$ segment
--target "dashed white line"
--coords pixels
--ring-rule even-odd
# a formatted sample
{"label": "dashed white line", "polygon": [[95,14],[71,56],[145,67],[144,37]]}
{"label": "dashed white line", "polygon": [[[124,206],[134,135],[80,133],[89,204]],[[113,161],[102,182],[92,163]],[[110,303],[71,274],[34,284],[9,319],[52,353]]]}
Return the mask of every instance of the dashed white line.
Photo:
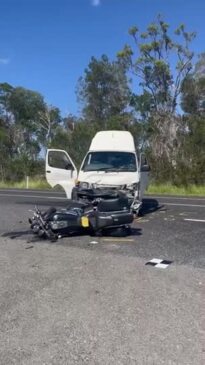
{"label": "dashed white line", "polygon": [[14,194],[0,194],[0,196],[10,197],[14,197],[18,198],[19,197],[28,198],[32,198],[47,199],[66,200],[68,200],[68,198],[64,197],[46,196],[45,194],[45,196],[41,195],[30,195]]}
{"label": "dashed white line", "polygon": [[184,197],[170,196],[166,196],[160,195],[162,196],[154,195],[145,195],[145,198],[150,198],[148,197],[152,198],[151,197],[159,199],[164,199],[179,200],[188,200],[201,201],[205,201],[205,198],[203,197],[195,196],[197,197]]}
{"label": "dashed white line", "polygon": [[62,194],[60,195],[66,194],[62,191],[47,190],[29,189],[0,189],[0,191],[3,195],[3,193],[8,194],[11,192],[23,193],[27,193],[27,194],[31,193],[48,194]]}
{"label": "dashed white line", "polygon": [[205,205],[193,204],[187,204],[177,203],[163,202],[164,205],[177,206],[193,207],[198,207],[205,208]]}
{"label": "dashed white line", "polygon": [[[45,194],[46,195],[39,195],[21,194],[16,194],[4,193],[0,193],[0,196],[5,197],[14,197],[19,198],[17,197],[27,198],[31,198],[46,199],[63,200],[68,200],[68,198],[67,197],[57,196],[49,196]],[[173,206],[193,207],[205,208],[205,205],[195,204],[189,204],[177,203],[163,202],[164,205]]]}
{"label": "dashed white line", "polygon": [[193,219],[189,218],[191,219],[187,218],[183,220],[187,221],[198,222],[204,222],[205,224],[205,220],[199,219]]}

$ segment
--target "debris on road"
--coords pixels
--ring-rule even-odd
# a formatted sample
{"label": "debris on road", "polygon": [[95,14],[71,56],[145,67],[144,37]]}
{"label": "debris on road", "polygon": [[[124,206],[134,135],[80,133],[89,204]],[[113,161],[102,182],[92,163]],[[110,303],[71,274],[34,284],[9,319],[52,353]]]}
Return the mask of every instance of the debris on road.
{"label": "debris on road", "polygon": [[164,269],[168,268],[168,266],[174,261],[166,260],[165,260],[154,258],[153,259],[149,261],[144,265],[149,265],[154,267]]}

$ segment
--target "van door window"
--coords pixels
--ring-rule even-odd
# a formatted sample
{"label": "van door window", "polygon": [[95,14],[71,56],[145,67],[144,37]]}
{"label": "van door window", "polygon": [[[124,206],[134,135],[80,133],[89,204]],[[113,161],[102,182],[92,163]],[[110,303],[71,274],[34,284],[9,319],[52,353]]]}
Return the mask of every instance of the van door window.
{"label": "van door window", "polygon": [[52,167],[60,169],[72,170],[73,168],[73,166],[70,160],[66,154],[65,152],[61,151],[50,151],[48,157],[48,164],[51,168]]}

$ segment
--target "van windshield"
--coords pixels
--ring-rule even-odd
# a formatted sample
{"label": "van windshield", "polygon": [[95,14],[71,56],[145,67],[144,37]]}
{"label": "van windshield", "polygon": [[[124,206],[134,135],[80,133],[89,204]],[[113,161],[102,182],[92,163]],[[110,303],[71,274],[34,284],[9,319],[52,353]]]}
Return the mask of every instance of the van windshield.
{"label": "van windshield", "polygon": [[82,169],[84,171],[97,171],[116,172],[120,171],[125,172],[133,172],[137,171],[136,158],[135,154],[134,153],[126,152],[109,152],[105,151],[107,152],[89,152],[84,162]]}

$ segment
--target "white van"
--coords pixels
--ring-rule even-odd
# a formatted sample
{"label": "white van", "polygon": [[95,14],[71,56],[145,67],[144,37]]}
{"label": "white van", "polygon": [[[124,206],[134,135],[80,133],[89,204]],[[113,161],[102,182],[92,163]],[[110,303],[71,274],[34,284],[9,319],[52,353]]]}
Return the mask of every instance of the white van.
{"label": "white van", "polygon": [[62,150],[52,149],[47,150],[46,161],[46,178],[48,183],[53,187],[59,185],[64,189],[68,199],[75,199],[78,188],[89,188],[93,187],[112,188],[124,191],[132,202],[132,207],[135,212],[138,212],[141,205],[143,195],[148,183],[148,179],[149,167],[143,154],[137,155],[133,137],[130,132],[124,131],[114,131],[101,131],[96,134],[92,141],[89,149],[81,165],[79,172],[77,170],[74,163],[66,151]]}

